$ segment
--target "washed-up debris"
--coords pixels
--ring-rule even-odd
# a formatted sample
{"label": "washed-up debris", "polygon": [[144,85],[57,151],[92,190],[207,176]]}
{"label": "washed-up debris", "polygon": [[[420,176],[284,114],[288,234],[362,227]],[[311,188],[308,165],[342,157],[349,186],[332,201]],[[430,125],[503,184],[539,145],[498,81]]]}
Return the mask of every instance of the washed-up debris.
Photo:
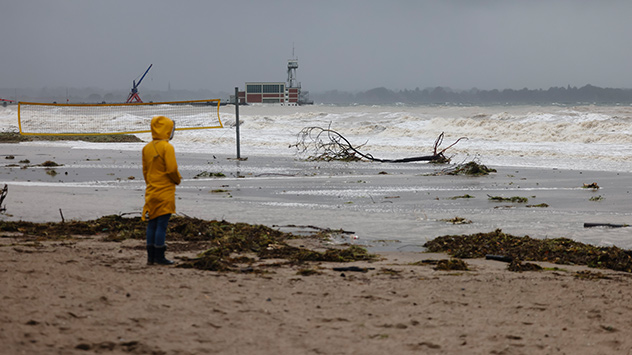
{"label": "washed-up debris", "polygon": [[465,271],[469,270],[469,269],[466,263],[462,260],[452,258],[454,259],[445,259],[439,260],[435,268],[434,269],[440,271],[450,271],[454,270]]}
{"label": "washed-up debris", "polygon": [[223,177],[227,176],[223,173],[219,172],[211,172],[205,171],[203,172],[202,172],[193,177],[194,179],[203,178],[219,177]]}
{"label": "washed-up debris", "polygon": [[455,200],[458,199],[466,199],[475,198],[474,196],[467,194],[464,195],[451,197],[447,199]]}
{"label": "washed-up debris", "polygon": [[513,261],[513,258],[505,255],[496,255],[488,254],[484,256],[486,260],[492,260],[505,262],[510,263]]}
{"label": "washed-up debris", "polygon": [[347,271],[367,273],[369,270],[373,270],[376,268],[368,267],[362,267],[354,266],[350,266],[348,267],[335,267],[331,268],[335,271],[343,272]]}
{"label": "washed-up debris", "polygon": [[312,229],[329,234],[353,234],[356,232],[352,231],[349,231],[341,229],[338,229],[324,228],[312,225],[296,225],[292,224],[290,225],[274,225],[271,227],[286,228],[295,228],[308,229]]}
{"label": "washed-up debris", "polygon": [[56,167],[61,165],[55,162],[50,160],[42,163],[41,166],[46,167]]}
{"label": "washed-up debris", "polygon": [[276,259],[280,258],[299,263],[312,261],[317,262],[341,262],[364,261],[370,261],[376,259],[376,255],[368,253],[366,249],[360,246],[352,245],[343,249],[336,248],[328,249],[323,252],[316,251],[304,248],[295,247],[286,244],[273,248],[267,248],[258,253],[259,258],[267,259]]}
{"label": "washed-up debris", "polygon": [[583,188],[587,189],[591,189],[596,190],[600,188],[596,182],[592,182],[594,183],[587,184],[585,183],[583,184]]}
{"label": "washed-up debris", "polygon": [[17,132],[0,132],[0,143],[18,143],[24,141],[30,141],[29,136],[23,136],[21,135]]}
{"label": "washed-up debris", "polygon": [[474,161],[469,162],[464,164],[457,165],[456,167],[444,171],[440,174],[447,175],[455,175],[478,176],[484,176],[493,173],[497,172],[497,170],[478,163]]}
{"label": "washed-up debris", "polygon": [[536,264],[532,263],[525,263],[518,260],[513,260],[508,266],[508,270],[511,271],[515,272],[534,271],[539,271],[544,269],[540,266]]}
{"label": "washed-up debris", "polygon": [[599,247],[578,242],[565,238],[543,239],[534,239],[528,236],[519,237],[504,233],[500,228],[492,232],[467,235],[450,235],[438,237],[423,244],[428,252],[443,252],[458,258],[481,258],[487,255],[503,255],[509,257],[513,260],[526,261],[537,261],[550,262],[558,264],[585,265],[591,267],[609,269],[628,272],[632,272],[632,251],[624,250],[614,246],[608,247]]}
{"label": "washed-up debris", "polygon": [[448,168],[442,170],[438,172],[427,174],[429,176],[458,175],[476,177],[488,175],[497,172],[496,169],[489,168],[475,161],[469,161],[471,162],[461,164]]}
{"label": "washed-up debris", "polygon": [[505,202],[522,203],[526,203],[528,202],[528,198],[524,197],[516,196],[505,198],[507,197],[497,196],[492,196],[488,195],[488,199],[491,201],[500,202]]}
{"label": "washed-up debris", "polygon": [[[298,237],[290,233],[285,233],[267,226],[242,223],[231,223],[224,221],[210,221],[187,217],[175,216],[170,219],[167,231],[168,241],[205,245],[208,249],[195,258],[184,259],[180,267],[219,271],[240,271],[238,264],[255,262],[254,258],[244,259],[244,254],[253,254],[260,259],[284,259],[290,263],[300,263],[312,261],[348,262],[373,260],[378,256],[368,253],[365,248],[353,245],[346,248],[332,248],[321,252],[308,249],[290,246],[287,241]],[[104,234],[106,241],[118,242],[128,239],[145,239],[147,222],[143,222],[140,217],[128,218],[118,215],[112,215],[89,221],[65,221],[65,223],[39,223],[20,221],[0,221],[0,231],[13,232],[20,232],[27,238],[38,240],[58,240],[71,238],[71,236]]]}
{"label": "washed-up debris", "polygon": [[441,221],[442,221],[454,224],[471,224],[472,222],[472,221],[465,218],[456,216],[456,217],[449,219],[441,219]]}
{"label": "washed-up debris", "polygon": [[295,274],[302,276],[309,276],[318,275],[322,274],[322,273],[316,270],[310,269],[301,269]]}
{"label": "washed-up debris", "polygon": [[617,228],[630,227],[630,225],[628,224],[623,224],[603,223],[584,223],[584,228],[601,227],[613,228]]}
{"label": "washed-up debris", "polygon": [[109,143],[132,142],[142,142],[142,140],[136,136],[127,134],[105,135],[54,135],[56,136],[48,135],[22,135],[18,132],[0,132],[0,143],[15,143],[31,141],[83,141],[99,143]]}
{"label": "washed-up debris", "polygon": [[539,203],[541,204],[533,205],[526,205],[527,208],[548,208],[549,206],[548,204],[544,203]]}
{"label": "washed-up debris", "polygon": [[213,189],[209,192],[214,194],[225,193],[230,193],[230,190],[222,189]]}
{"label": "washed-up debris", "polygon": [[393,277],[401,277],[403,271],[391,268],[382,268],[379,270],[379,274],[386,275]]}
{"label": "washed-up debris", "polygon": [[355,146],[350,143],[348,139],[341,134],[329,128],[313,127],[303,128],[297,135],[297,142],[289,147],[297,149],[297,154],[306,160],[315,161],[359,161],[363,160],[392,163],[400,163],[424,161],[436,163],[447,163],[451,160],[443,154],[460,141],[468,138],[462,137],[446,148],[439,150],[444,138],[443,132],[439,135],[435,142],[432,155],[423,156],[398,159],[380,159],[374,157],[370,154],[359,151],[367,143]]}

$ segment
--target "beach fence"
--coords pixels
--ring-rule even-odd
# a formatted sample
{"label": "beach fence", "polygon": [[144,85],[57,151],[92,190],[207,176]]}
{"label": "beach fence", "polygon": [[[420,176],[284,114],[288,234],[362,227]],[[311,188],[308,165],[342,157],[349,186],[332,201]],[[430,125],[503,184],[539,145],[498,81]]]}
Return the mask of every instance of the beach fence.
{"label": "beach fence", "polygon": [[19,102],[18,107],[18,122],[20,135],[42,135],[57,136],[80,135],[109,135],[147,133],[151,132],[150,123],[152,118],[159,115],[168,117],[174,121],[178,131],[223,128],[219,113],[220,99],[180,101],[150,103],[76,104],[70,104]]}

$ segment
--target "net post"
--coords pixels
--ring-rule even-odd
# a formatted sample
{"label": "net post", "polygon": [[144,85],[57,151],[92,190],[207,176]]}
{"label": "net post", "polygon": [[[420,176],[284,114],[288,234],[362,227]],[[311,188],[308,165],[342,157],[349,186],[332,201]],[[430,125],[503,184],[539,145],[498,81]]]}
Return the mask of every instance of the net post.
{"label": "net post", "polygon": [[241,159],[240,154],[240,140],[239,119],[239,104],[238,87],[235,87],[235,105],[236,127],[236,149],[237,159]]}

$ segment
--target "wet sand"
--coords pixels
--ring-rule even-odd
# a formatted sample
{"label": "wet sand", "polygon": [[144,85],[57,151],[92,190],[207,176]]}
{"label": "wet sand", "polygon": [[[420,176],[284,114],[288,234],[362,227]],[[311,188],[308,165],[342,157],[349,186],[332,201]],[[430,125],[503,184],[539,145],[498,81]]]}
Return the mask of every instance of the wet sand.
{"label": "wet sand", "polygon": [[[244,162],[225,156],[182,154],[177,157],[184,180],[177,192],[178,212],[192,217],[277,226],[308,225],[351,231],[359,238],[350,241],[370,246],[385,258],[375,263],[356,262],[351,265],[374,268],[365,273],[333,271],[339,264],[323,263],[280,268],[263,275],[213,272],[145,265],[143,241],[133,240],[117,243],[103,241],[103,236],[81,237],[55,242],[36,242],[14,233],[0,237],[0,298],[0,342],[8,353],[263,354],[381,354],[385,353],[500,354],[625,354],[630,352],[631,279],[629,274],[573,266],[538,263],[548,269],[540,272],[509,272],[503,262],[479,259],[467,260],[470,271],[436,271],[432,265],[410,265],[424,259],[447,259],[447,255],[420,253],[423,242],[444,234],[467,234],[500,228],[509,233],[537,237],[569,237],[586,243],[628,245],[629,228],[583,228],[583,222],[629,223],[630,174],[493,167],[499,171],[487,177],[427,176],[443,168],[424,164],[324,163],[302,162],[286,157],[250,157]],[[137,156],[133,150],[94,150],[32,144],[0,144],[0,183],[10,186],[1,220],[56,221],[75,219],[85,220],[111,214],[127,213],[137,216],[142,206],[144,185]],[[492,202],[487,196],[528,196],[528,203]],[[456,225],[440,220],[458,216],[472,220],[472,224]],[[54,176],[38,165],[46,161],[56,161]],[[202,172],[223,173],[221,178],[193,178]],[[305,277],[296,272],[307,267],[320,273]],[[194,255],[197,251],[167,253],[172,258]],[[582,184],[597,182],[600,190],[583,189]],[[526,207],[545,203],[550,207]]]}
{"label": "wet sand", "polygon": [[[632,224],[630,197],[632,178],[630,173],[501,167],[494,167],[497,173],[481,177],[453,176],[428,176],[447,167],[423,163],[395,164],[373,163],[305,162],[289,157],[250,156],[246,161],[237,161],[228,156],[179,153],[178,162],[184,180],[177,190],[177,212],[192,217],[277,226],[306,224],[354,232],[360,242],[387,250],[418,250],[419,245],[440,235],[488,232],[499,228],[508,233],[539,238],[565,237],[598,245],[615,245],[628,249],[632,248],[628,229],[584,228],[584,223]],[[9,193],[5,202],[8,220],[61,221],[61,214],[66,219],[88,220],[111,214],[138,214],[144,202],[144,186],[138,153],[143,144],[125,144],[121,150],[74,149],[72,143],[68,147],[40,144],[1,144],[0,149],[0,184],[8,183]],[[524,203],[490,201],[490,197],[523,197],[529,199]],[[53,168],[57,175],[47,174],[47,168],[37,165],[51,160],[61,165]],[[473,223],[457,225],[445,221],[457,217],[465,218]],[[203,173],[225,175],[221,177],[195,177]],[[582,187],[593,182],[600,186],[597,190]]]}

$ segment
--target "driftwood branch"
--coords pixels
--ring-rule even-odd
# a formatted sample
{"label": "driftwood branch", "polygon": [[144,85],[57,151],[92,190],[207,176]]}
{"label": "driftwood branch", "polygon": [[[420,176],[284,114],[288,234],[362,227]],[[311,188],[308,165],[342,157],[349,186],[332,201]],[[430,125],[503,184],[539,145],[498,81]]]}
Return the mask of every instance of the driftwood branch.
{"label": "driftwood branch", "polygon": [[584,223],[584,228],[601,227],[613,228],[617,228],[630,227],[630,225],[626,224],[622,224],[602,223]]}
{"label": "driftwood branch", "polygon": [[289,147],[296,147],[298,155],[302,155],[308,160],[314,160],[331,161],[335,160],[348,161],[358,161],[364,159],[372,161],[392,163],[401,163],[423,161],[446,163],[451,160],[443,154],[448,150],[466,137],[462,137],[444,149],[439,150],[444,138],[444,133],[442,132],[435,141],[432,155],[421,156],[399,159],[379,159],[368,153],[364,153],[359,150],[367,143],[356,146],[352,145],[343,135],[329,128],[313,127],[303,128],[297,136],[297,143]]}
{"label": "driftwood branch", "polygon": [[341,229],[336,229],[324,228],[311,225],[297,225],[291,224],[289,225],[273,225],[273,227],[278,228],[294,228],[313,229],[328,233],[352,234],[356,233],[352,231],[348,231]]}

